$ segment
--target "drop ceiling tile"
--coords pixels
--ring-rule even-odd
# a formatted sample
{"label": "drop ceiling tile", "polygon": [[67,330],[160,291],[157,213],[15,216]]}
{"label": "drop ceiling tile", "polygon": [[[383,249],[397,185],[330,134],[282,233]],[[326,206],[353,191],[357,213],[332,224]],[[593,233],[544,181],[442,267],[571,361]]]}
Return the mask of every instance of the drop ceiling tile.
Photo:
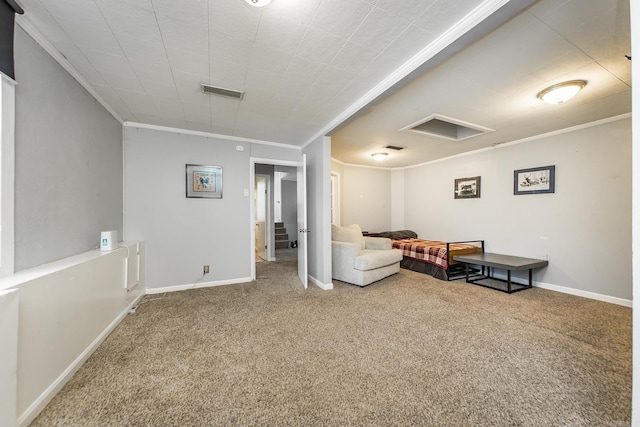
{"label": "drop ceiling tile", "polygon": [[156,14],[165,16],[188,23],[196,22],[204,17],[204,18],[208,19],[209,11],[209,2],[206,0],[191,0],[187,3],[173,0],[153,0],[154,9]]}
{"label": "drop ceiling tile", "polygon": [[132,92],[116,89],[115,91],[130,111],[139,112],[147,112],[147,113],[156,111],[155,105],[149,96],[136,92]]}
{"label": "drop ceiling tile", "polygon": [[409,22],[378,8],[374,8],[362,24],[352,36],[349,40],[360,45],[376,51],[382,51],[410,25]]}
{"label": "drop ceiling tile", "polygon": [[77,24],[72,26],[64,27],[64,30],[74,42],[78,46],[83,49],[91,49],[113,54],[121,54],[122,52],[121,48],[113,34],[110,30],[96,29],[81,24]]}
{"label": "drop ceiling tile", "polygon": [[103,11],[105,6],[109,7],[111,9],[118,9],[128,11],[135,9],[141,9],[152,12],[155,11],[151,0],[120,0],[116,1],[110,0],[94,0]]}
{"label": "drop ceiling tile", "polygon": [[127,36],[119,36],[118,41],[122,49],[123,54],[132,62],[144,63],[149,64],[164,65],[168,66],[168,58],[164,46],[160,43],[154,43],[139,38],[135,38]]}
{"label": "drop ceiling tile", "polygon": [[211,54],[211,61],[214,63],[219,60],[236,64],[246,67],[248,67],[253,49],[253,42],[245,40],[239,40],[227,34],[212,31],[211,36],[210,48]]}
{"label": "drop ceiling tile", "polygon": [[205,15],[201,20],[192,22],[188,24],[184,22],[164,16],[157,16],[158,22],[162,36],[163,42],[167,49],[181,50],[198,53],[204,52],[208,52],[209,46],[209,35],[208,22]]}
{"label": "drop ceiling tile", "polygon": [[177,100],[180,99],[177,89],[174,85],[167,85],[156,83],[150,80],[141,80],[141,84],[144,89],[146,94],[160,96],[170,98]]}
{"label": "drop ceiling tile", "polygon": [[364,47],[348,41],[334,58],[331,63],[331,65],[348,71],[354,73],[358,73],[373,61],[379,52]]}
{"label": "drop ceiling tile", "polygon": [[201,54],[195,54],[192,52],[185,50],[173,48],[167,48],[167,52],[169,59],[170,66],[173,72],[179,71],[183,71],[195,74],[209,76],[209,59],[206,51]]}
{"label": "drop ceiling tile", "polygon": [[198,105],[186,103],[183,102],[182,105],[184,112],[186,120],[189,121],[204,123],[210,124],[211,120],[211,112],[209,106],[203,107],[202,105]]}
{"label": "drop ceiling tile", "polygon": [[422,1],[408,0],[381,0],[376,3],[378,7],[407,21],[412,22],[425,12],[425,10],[433,4],[435,0]]}
{"label": "drop ceiling tile", "polygon": [[220,86],[228,88],[243,88],[245,84],[247,72],[247,68],[236,64],[218,60],[212,60],[210,67],[210,71],[208,83],[216,86]]}
{"label": "drop ceiling tile", "polygon": [[168,64],[164,65],[158,65],[150,63],[149,64],[134,62],[130,63],[135,74],[144,86],[147,82],[151,84],[158,85],[170,86],[175,84],[172,72]]}
{"label": "drop ceiling tile", "polygon": [[470,2],[466,0],[438,0],[414,21],[416,25],[434,34],[441,34],[450,28],[467,15],[482,2],[476,1]]}
{"label": "drop ceiling tile", "polygon": [[118,89],[144,93],[144,90],[140,84],[135,74],[127,75],[120,73],[112,73],[101,71],[100,74],[104,79],[107,84],[115,89]]}
{"label": "drop ceiling tile", "polygon": [[268,100],[276,91],[279,86],[281,79],[281,75],[261,71],[254,69],[249,69],[247,74],[245,86],[246,94],[244,95],[250,97],[254,95],[259,96],[263,99]]}
{"label": "drop ceiling tile", "polygon": [[300,23],[301,25],[308,26],[311,22],[321,1],[322,0],[316,0],[294,1],[289,0],[287,1],[273,1],[268,8],[263,8],[262,11],[263,16],[275,16],[282,18],[289,19]]}
{"label": "drop ceiling tile", "polygon": [[262,11],[258,8],[253,7],[247,4],[243,1],[235,0],[218,0],[211,3],[209,10],[209,26],[212,31],[221,32],[232,36],[239,40],[250,41],[254,41],[255,39]]}
{"label": "drop ceiling tile", "polygon": [[348,1],[340,0],[323,0],[319,6],[310,25],[312,27],[342,38],[348,38],[362,22],[367,16],[372,9],[371,5],[361,0],[352,0]]}
{"label": "drop ceiling tile", "polygon": [[184,104],[189,104],[193,106],[197,106],[201,108],[209,110],[210,108],[210,101],[211,95],[202,92],[201,90],[197,92],[189,92],[191,93],[182,92],[180,95],[180,101]]}
{"label": "drop ceiling tile", "polygon": [[389,45],[387,49],[398,59],[400,63],[404,63],[410,59],[425,48],[438,37],[414,25],[409,25],[396,40]]}
{"label": "drop ceiling tile", "polygon": [[345,40],[336,36],[313,28],[309,28],[297,50],[296,54],[314,61],[326,64],[330,63],[335,56],[346,42]]}
{"label": "drop ceiling tile", "polygon": [[110,30],[119,38],[123,37],[134,38],[160,44],[162,43],[162,39],[156,15],[151,11],[145,9],[135,8],[121,8],[103,4],[101,8],[108,23]]}
{"label": "drop ceiling tile", "polygon": [[177,71],[173,73],[175,83],[179,93],[201,93],[201,83],[206,83],[208,79],[206,73],[200,74],[193,74],[181,71]]}
{"label": "drop ceiling tile", "polygon": [[87,27],[99,29],[107,29],[108,27],[102,13],[95,2],[91,0],[79,2],[74,0],[56,0],[56,7],[47,7],[51,15],[64,27],[68,25],[81,22]]}
{"label": "drop ceiling tile", "polygon": [[152,96],[150,97],[154,104],[158,113],[158,116],[163,118],[170,119],[185,120],[184,113],[181,104],[178,102],[174,102],[172,99],[160,97]]}
{"label": "drop ceiling tile", "polygon": [[90,63],[97,69],[105,72],[114,74],[119,73],[126,77],[136,77],[126,57],[119,55],[115,55],[93,50],[85,50],[84,53]]}
{"label": "drop ceiling tile", "polygon": [[309,90],[311,85],[307,81],[303,81],[291,78],[287,78],[285,79],[281,79],[279,83],[277,88],[276,93],[280,95],[298,99],[303,99]]}
{"label": "drop ceiling tile", "polygon": [[298,55],[294,55],[291,60],[284,74],[284,77],[305,81],[311,83],[315,82],[321,73],[323,72],[327,65],[322,63],[316,62]]}
{"label": "drop ceiling tile", "polygon": [[341,89],[349,83],[355,76],[355,74],[349,71],[339,68],[332,66],[328,66],[318,78],[316,84],[331,86]]}
{"label": "drop ceiling tile", "polygon": [[280,51],[261,44],[256,43],[254,46],[250,63],[249,68],[268,73],[281,74],[285,72],[294,54]]}
{"label": "drop ceiling tile", "polygon": [[270,14],[264,14],[261,19],[256,36],[255,42],[265,45],[268,45],[273,48],[282,51],[292,53],[296,51],[306,31],[307,27],[301,24],[299,21],[291,20],[281,16]]}

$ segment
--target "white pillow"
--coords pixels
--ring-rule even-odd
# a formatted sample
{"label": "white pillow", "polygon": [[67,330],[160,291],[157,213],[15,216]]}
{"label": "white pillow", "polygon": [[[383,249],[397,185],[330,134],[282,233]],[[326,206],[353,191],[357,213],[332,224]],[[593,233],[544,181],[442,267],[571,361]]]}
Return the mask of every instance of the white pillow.
{"label": "white pillow", "polygon": [[353,224],[346,227],[339,227],[332,224],[332,240],[337,241],[347,242],[359,244],[363,250],[365,246],[365,241],[361,229],[358,224]]}

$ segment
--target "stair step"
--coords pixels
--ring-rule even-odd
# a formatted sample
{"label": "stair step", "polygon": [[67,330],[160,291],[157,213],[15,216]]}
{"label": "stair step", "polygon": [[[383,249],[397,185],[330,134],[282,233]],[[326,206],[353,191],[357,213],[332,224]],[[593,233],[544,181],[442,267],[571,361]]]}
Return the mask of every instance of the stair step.
{"label": "stair step", "polygon": [[278,249],[284,249],[289,247],[289,241],[287,240],[283,241],[276,241],[275,244],[275,248]]}

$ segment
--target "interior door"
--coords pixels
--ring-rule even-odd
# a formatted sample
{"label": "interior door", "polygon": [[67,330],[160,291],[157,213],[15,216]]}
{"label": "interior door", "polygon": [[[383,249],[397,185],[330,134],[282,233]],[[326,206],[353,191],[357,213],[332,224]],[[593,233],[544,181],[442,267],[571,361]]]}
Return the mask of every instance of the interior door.
{"label": "interior door", "polygon": [[306,175],[306,154],[303,154],[301,165],[297,167],[297,202],[298,256],[298,275],[305,289],[308,287],[307,243],[307,234],[309,231],[307,227],[307,198]]}

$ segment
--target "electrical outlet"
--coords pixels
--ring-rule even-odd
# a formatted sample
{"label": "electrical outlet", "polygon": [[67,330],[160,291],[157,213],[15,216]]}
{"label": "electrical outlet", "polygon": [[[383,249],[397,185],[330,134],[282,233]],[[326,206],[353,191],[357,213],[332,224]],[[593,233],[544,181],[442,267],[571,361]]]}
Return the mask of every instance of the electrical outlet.
{"label": "electrical outlet", "polygon": [[210,271],[210,266],[208,265],[204,265],[203,268],[203,274],[208,274]]}

